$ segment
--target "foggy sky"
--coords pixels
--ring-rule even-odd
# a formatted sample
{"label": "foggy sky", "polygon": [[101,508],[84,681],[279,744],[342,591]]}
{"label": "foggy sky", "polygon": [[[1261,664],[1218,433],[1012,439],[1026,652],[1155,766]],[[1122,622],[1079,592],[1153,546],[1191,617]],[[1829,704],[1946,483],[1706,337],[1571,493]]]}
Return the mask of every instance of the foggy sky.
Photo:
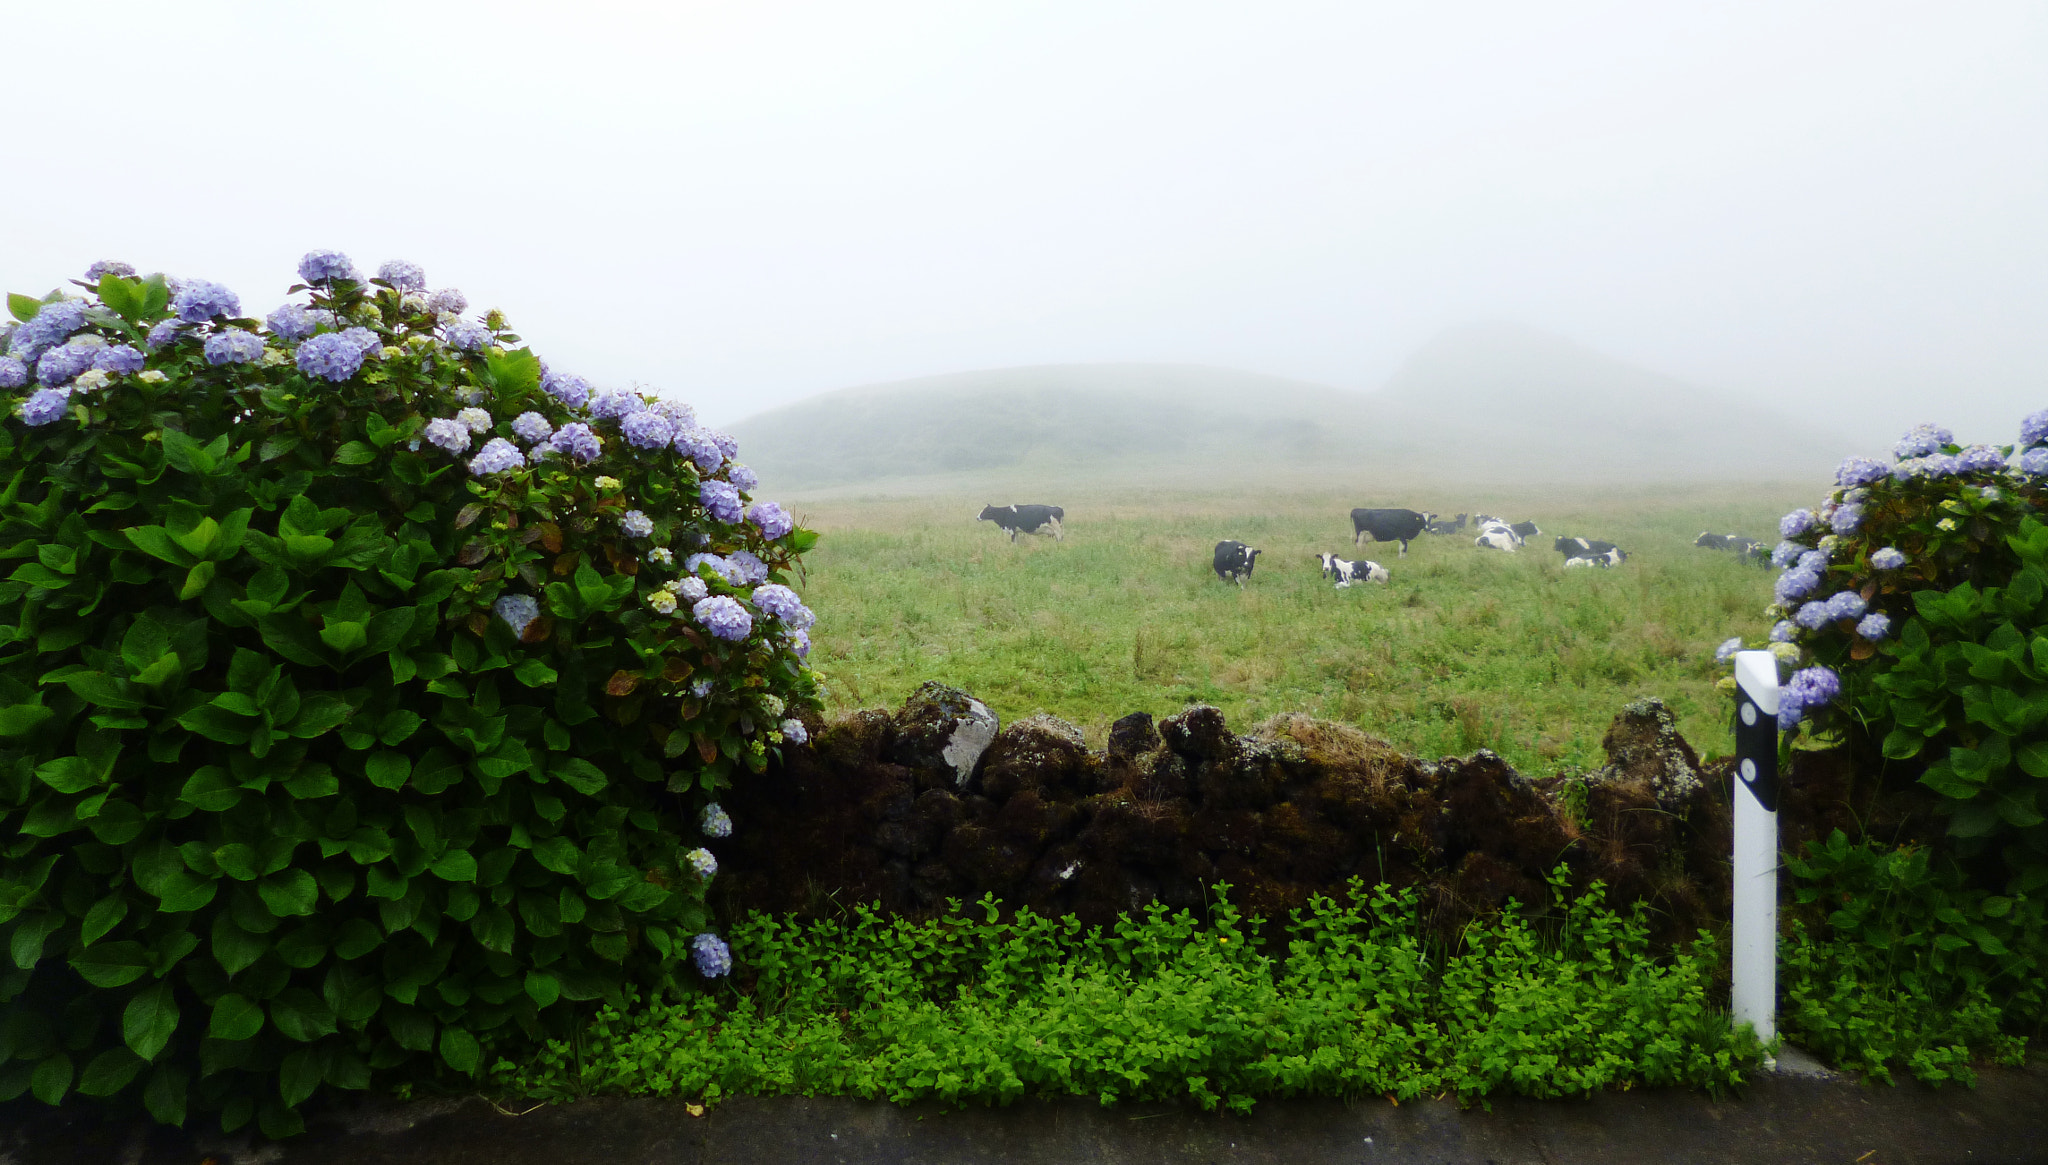
{"label": "foggy sky", "polygon": [[97,3],[8,5],[0,22],[13,124],[0,171],[0,284],[40,294],[101,257],[228,283],[257,315],[279,302],[305,249],[339,247],[365,266],[408,257],[482,307],[500,305],[547,360],[605,383],[655,386],[721,423],[831,387],[969,369],[1052,362],[1153,361],[1222,365],[1371,390],[1431,335],[1478,319],[1523,323],[1682,379],[1748,392],[1874,444],[1921,418],[1947,421],[1962,439],[2010,441],[2019,415],[2048,403],[2048,7],[2035,3],[1486,4],[930,3]]}

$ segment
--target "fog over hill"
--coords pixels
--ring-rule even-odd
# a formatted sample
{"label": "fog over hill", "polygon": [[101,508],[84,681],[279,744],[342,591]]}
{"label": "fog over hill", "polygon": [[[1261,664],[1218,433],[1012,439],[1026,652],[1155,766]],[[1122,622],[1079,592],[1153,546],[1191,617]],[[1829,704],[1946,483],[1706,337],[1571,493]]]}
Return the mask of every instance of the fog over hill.
{"label": "fog over hill", "polygon": [[1743,398],[1640,369],[1553,337],[1505,325],[1477,325],[1447,332],[1417,352],[1379,391],[1368,393],[1231,369],[1161,364],[1055,365],[975,371],[831,391],[747,419],[731,427],[747,458],[771,487],[800,489],[883,479],[1001,469],[1089,470],[1206,469],[1234,478],[1274,468],[1448,474],[1495,480],[1510,476],[1544,480],[1676,480],[1758,473],[1780,479],[1823,472],[1853,448],[1851,441]]}

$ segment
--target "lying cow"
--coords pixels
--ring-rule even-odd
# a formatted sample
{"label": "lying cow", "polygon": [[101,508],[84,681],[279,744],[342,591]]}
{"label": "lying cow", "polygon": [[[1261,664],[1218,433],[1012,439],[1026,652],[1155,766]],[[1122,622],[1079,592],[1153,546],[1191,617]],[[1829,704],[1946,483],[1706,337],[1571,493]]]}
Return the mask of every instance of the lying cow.
{"label": "lying cow", "polygon": [[1479,527],[1480,531],[1475,540],[1475,547],[1494,549],[1509,553],[1515,553],[1522,544],[1522,540],[1509,525],[1496,522]]}
{"label": "lying cow", "polygon": [[1009,534],[1010,540],[1014,543],[1018,534],[1049,535],[1063,542],[1063,507],[1047,505],[1013,505],[1006,507],[987,505],[978,517],[977,521],[992,521]]}
{"label": "lying cow", "polygon": [[1541,531],[1537,524],[1531,521],[1524,521],[1510,524],[1510,529],[1521,539],[1525,540],[1532,537],[1540,536]]}
{"label": "lying cow", "polygon": [[1452,519],[1438,519],[1430,521],[1425,528],[1425,532],[1434,535],[1447,535],[1459,532],[1466,528],[1469,514],[1461,512]]}
{"label": "lying cow", "polygon": [[1373,562],[1364,560],[1349,561],[1341,559],[1333,554],[1319,554],[1318,558],[1321,564],[1323,577],[1334,580],[1336,588],[1341,589],[1360,582],[1386,584],[1391,576],[1385,567]]}
{"label": "lying cow", "polygon": [[1379,509],[1357,508],[1350,511],[1354,526],[1354,546],[1361,546],[1369,538],[1375,541],[1399,543],[1399,555],[1405,557],[1409,542],[1420,535],[1436,515],[1405,509]]}
{"label": "lying cow", "polygon": [[1758,541],[1732,534],[1716,534],[1709,532],[1702,532],[1693,544],[1697,547],[1734,552],[1740,555],[1748,556],[1761,545]]}
{"label": "lying cow", "polygon": [[1554,543],[1553,548],[1565,556],[1567,566],[1571,565],[1571,560],[1577,558],[1609,558],[1605,565],[1615,565],[1626,560],[1627,555],[1611,542],[1574,537],[1559,536]]}
{"label": "lying cow", "polygon": [[1606,568],[1617,565],[1626,560],[1626,556],[1619,548],[1611,547],[1603,552],[1588,552],[1583,554],[1568,556],[1564,562],[1565,569],[1582,568]]}
{"label": "lying cow", "polygon": [[1233,539],[1217,543],[1214,552],[1213,567],[1218,577],[1225,581],[1234,581],[1241,587],[1252,574],[1256,558],[1261,552]]}

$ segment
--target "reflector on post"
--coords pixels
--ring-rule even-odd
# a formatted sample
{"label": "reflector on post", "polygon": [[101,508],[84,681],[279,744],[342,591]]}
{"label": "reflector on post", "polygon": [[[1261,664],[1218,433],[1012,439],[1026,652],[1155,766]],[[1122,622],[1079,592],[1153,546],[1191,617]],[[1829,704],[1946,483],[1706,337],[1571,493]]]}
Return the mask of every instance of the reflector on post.
{"label": "reflector on post", "polygon": [[1737,691],[1736,736],[1737,778],[1733,792],[1733,876],[1732,1017],[1735,1023],[1750,1022],[1759,1038],[1768,1043],[1775,1035],[1775,968],[1777,937],[1777,899],[1779,774],[1777,765],[1779,692],[1776,658],[1767,651],[1740,651],[1734,656]]}

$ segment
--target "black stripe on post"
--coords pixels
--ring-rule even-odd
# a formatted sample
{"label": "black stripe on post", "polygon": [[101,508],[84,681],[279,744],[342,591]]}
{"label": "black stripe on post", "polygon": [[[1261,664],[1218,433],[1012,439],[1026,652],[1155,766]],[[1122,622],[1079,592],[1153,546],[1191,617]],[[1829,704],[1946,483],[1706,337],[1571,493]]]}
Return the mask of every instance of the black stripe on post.
{"label": "black stripe on post", "polygon": [[1738,778],[1747,786],[1762,808],[1770,812],[1777,812],[1780,788],[1777,760],[1778,731],[1776,717],[1762,711],[1748,692],[1738,685],[1738,705],[1735,730]]}

